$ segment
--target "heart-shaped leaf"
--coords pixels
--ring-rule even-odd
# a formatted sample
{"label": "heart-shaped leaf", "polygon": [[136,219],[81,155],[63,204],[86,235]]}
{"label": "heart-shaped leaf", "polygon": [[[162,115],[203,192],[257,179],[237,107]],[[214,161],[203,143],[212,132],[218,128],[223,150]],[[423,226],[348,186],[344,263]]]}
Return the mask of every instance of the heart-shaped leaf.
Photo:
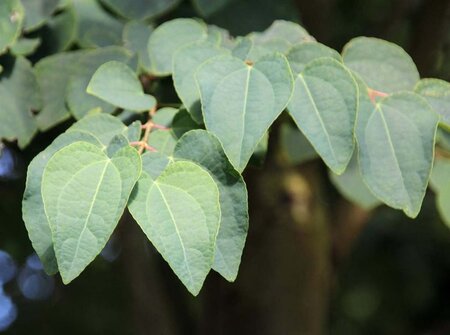
{"label": "heart-shaped leaf", "polygon": [[450,83],[443,80],[437,79],[421,79],[415,88],[415,92],[419,94],[425,98],[433,108],[441,117],[441,122],[446,128],[450,129]]}
{"label": "heart-shaped leaf", "polygon": [[175,273],[194,296],[198,294],[213,263],[216,238],[220,222],[219,191],[213,179],[206,170],[191,162],[183,161],[177,161],[169,164],[157,179],[153,179],[146,171],[146,166],[134,190],[129,206],[130,212],[155,247],[169,264]]}

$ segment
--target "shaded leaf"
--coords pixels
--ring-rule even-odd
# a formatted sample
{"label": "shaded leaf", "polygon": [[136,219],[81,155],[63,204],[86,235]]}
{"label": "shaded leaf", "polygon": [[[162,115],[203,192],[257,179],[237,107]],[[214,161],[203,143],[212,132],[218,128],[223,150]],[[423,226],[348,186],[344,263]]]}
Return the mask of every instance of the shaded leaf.
{"label": "shaded leaf", "polygon": [[164,14],[172,9],[177,6],[180,0],[129,0],[125,1],[121,0],[101,0],[106,6],[116,13],[128,19],[135,20],[143,20],[152,19],[160,16]]}
{"label": "shaded leaf", "polygon": [[24,18],[24,8],[19,0],[2,0],[0,3],[0,54],[4,53],[8,47],[15,43],[16,40],[20,35],[21,30]]}
{"label": "shaded leaf", "polygon": [[418,82],[415,88],[415,92],[419,94],[424,97],[433,108],[441,117],[441,121],[443,125],[450,129],[450,83],[443,80],[437,79],[423,79]]}
{"label": "shaded leaf", "polygon": [[25,17],[24,30],[28,32],[36,29],[46,23],[46,22],[56,10],[60,0],[21,0],[25,11]]}

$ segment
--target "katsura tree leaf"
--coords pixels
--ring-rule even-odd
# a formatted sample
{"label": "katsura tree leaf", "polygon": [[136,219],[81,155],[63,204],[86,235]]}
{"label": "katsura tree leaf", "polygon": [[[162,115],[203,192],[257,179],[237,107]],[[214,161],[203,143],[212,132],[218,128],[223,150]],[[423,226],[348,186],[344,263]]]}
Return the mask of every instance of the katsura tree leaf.
{"label": "katsura tree leaf", "polygon": [[213,1],[207,0],[192,0],[193,5],[196,10],[200,15],[204,17],[208,17],[213,14],[219,11],[227,5],[231,0],[217,0]]}
{"label": "katsura tree leaf", "polygon": [[280,129],[280,149],[283,155],[288,162],[292,164],[301,164],[315,159],[319,157],[316,151],[309,141],[297,127],[288,123],[283,123]]}
{"label": "katsura tree leaf", "polygon": [[437,79],[423,79],[418,82],[415,88],[415,92],[419,94],[424,97],[433,108],[441,117],[441,123],[450,130],[450,83],[443,80]]}
{"label": "katsura tree leaf", "polygon": [[432,171],[430,182],[431,186],[436,193],[436,201],[438,210],[444,222],[450,227],[450,159],[442,157],[436,157]]}
{"label": "katsura tree leaf", "polygon": [[219,191],[213,179],[206,170],[191,162],[181,161],[169,164],[155,181],[148,173],[143,172],[133,193],[129,206],[130,212],[150,240],[190,292],[194,295],[198,294],[213,263],[216,238],[219,229],[220,219]]}
{"label": "katsura tree leaf", "polygon": [[172,130],[154,130],[149,137],[148,144],[159,152],[167,156],[173,155],[172,154],[177,141],[177,137]]}
{"label": "katsura tree leaf", "polygon": [[387,93],[391,93],[403,90],[412,90],[420,78],[417,68],[410,56],[398,45],[382,40],[376,38],[362,37],[357,37],[346,44],[343,50],[342,55],[345,65],[358,74],[368,87],[375,90]]}
{"label": "katsura tree leaf", "polygon": [[291,96],[293,85],[292,75],[286,59],[282,54],[275,54],[264,58],[253,64],[248,64],[239,59],[229,56],[217,57],[206,62],[198,69],[196,77],[201,95],[201,100],[206,128],[214,134],[221,142],[230,161],[239,172],[243,171],[260,140],[273,122],[285,108]]}
{"label": "katsura tree leaf", "polygon": [[174,55],[179,48],[196,41],[205,40],[207,37],[207,30],[204,24],[192,19],[181,18],[169,21],[162,24],[156,28],[150,37],[148,44],[148,49],[151,65],[151,73],[158,76],[166,76],[172,74],[172,64]]}
{"label": "katsura tree leaf", "polygon": [[174,86],[184,106],[191,115],[194,120],[199,123],[203,123],[203,119],[200,101],[200,94],[196,84],[195,74],[199,67],[207,60],[220,55],[224,55],[229,53],[228,50],[214,46],[206,41],[202,41],[190,44],[178,50],[175,54],[173,60],[173,76]]}
{"label": "katsura tree leaf", "polygon": [[60,273],[64,283],[67,284],[77,277],[94,259],[104,247],[118,222],[127,203],[129,195],[141,172],[141,158],[135,149],[128,146],[120,150],[110,159],[98,146],[85,142],[75,142],[56,152],[49,160],[44,170],[41,189],[45,212],[48,218],[53,236],[55,252]]}
{"label": "katsura tree leaf", "polygon": [[24,30],[28,32],[36,29],[42,26],[51,16],[56,10],[59,4],[60,0],[21,0],[25,11],[25,17]]}
{"label": "katsura tree leaf", "polygon": [[228,31],[229,30],[219,27],[215,25],[207,25],[207,34],[208,32],[207,41],[216,46],[219,46],[227,49],[231,49],[235,42]]}
{"label": "katsura tree leaf", "polygon": [[33,246],[43,265],[45,270],[49,274],[53,274],[58,272],[58,268],[54,248],[50,226],[44,207],[41,191],[42,178],[45,166],[51,157],[59,150],[72,143],[82,141],[91,143],[95,145],[101,146],[97,139],[91,135],[86,133],[73,131],[75,132],[64,133],[57,137],[45,150],[40,153],[33,159],[28,167],[26,186],[23,199],[22,206],[23,219]]}
{"label": "katsura tree leaf", "polygon": [[158,17],[166,13],[172,9],[177,6],[180,0],[129,0],[125,1],[121,0],[101,0],[106,6],[119,15],[127,19],[136,20],[142,20],[153,19]]}
{"label": "katsura tree leaf", "polygon": [[16,56],[26,56],[34,53],[41,43],[41,40],[38,38],[22,38],[18,40],[11,46],[11,53],[15,55]]}
{"label": "katsura tree leaf", "polygon": [[302,72],[298,74],[295,83],[294,93],[288,107],[289,112],[297,125],[330,169],[337,174],[343,173],[352,155],[354,148],[354,138],[353,134],[358,106],[358,89],[356,83],[351,74],[341,63],[331,58],[319,58],[309,63]]}
{"label": "katsura tree leaf", "polygon": [[312,61],[318,58],[325,57],[329,57],[333,58],[338,61],[341,61],[341,57],[338,52],[320,43],[310,41],[312,42],[305,42],[294,46],[290,49],[286,55],[292,70],[294,74],[298,74],[302,72],[307,64]]}
{"label": "katsura tree leaf", "polygon": [[268,148],[269,138],[269,131],[267,131],[263,136],[257,145],[249,161],[250,166],[262,167],[264,164],[266,157]]}
{"label": "katsura tree leaf", "polygon": [[113,138],[113,137],[119,134],[127,134],[128,129],[119,119],[113,116],[107,114],[101,113],[97,113],[99,114],[88,115],[72,125],[66,132],[82,132],[94,136],[103,146],[107,147]]}
{"label": "katsura tree leaf", "polygon": [[166,127],[171,127],[173,120],[175,116],[179,111],[178,109],[171,107],[164,107],[159,109],[158,109],[154,116],[152,118],[152,122],[158,125]]}
{"label": "katsura tree leaf", "polygon": [[197,129],[201,128],[199,127],[201,126],[192,119],[190,114],[184,109],[180,109],[176,115],[174,117],[172,123],[172,130],[176,137],[179,138],[185,133],[191,130]]}
{"label": "katsura tree leaf", "polygon": [[273,39],[267,41],[263,43],[255,43],[246,58],[252,61],[256,61],[264,57],[272,54],[277,52],[285,54],[289,51],[292,46],[288,41],[281,38],[277,38]]}
{"label": "katsura tree leaf", "polygon": [[364,180],[375,196],[391,207],[403,210],[406,215],[414,218],[419,213],[430,175],[434,154],[434,147],[438,118],[426,101],[417,94],[409,92],[401,92],[388,96],[370,108],[371,103],[365,89],[361,89],[361,105],[356,132],[359,149],[359,159],[362,175]]}
{"label": "katsura tree leaf", "polygon": [[61,52],[69,49],[70,47],[75,41],[77,37],[77,30],[76,13],[73,8],[73,5],[66,8],[58,15],[51,17],[44,28],[43,26],[44,32],[42,36],[44,41],[43,43],[48,51],[52,54]]}
{"label": "katsura tree leaf", "polygon": [[164,154],[160,152],[156,152],[148,151],[141,156],[142,160],[143,172],[146,172],[154,181],[162,173],[169,163],[174,162],[173,157]]}
{"label": "katsura tree leaf", "polygon": [[121,133],[125,134],[129,142],[132,142],[139,141],[141,137],[142,133],[142,125],[141,121],[137,120],[138,121],[135,121],[130,124],[125,132],[122,131]]}
{"label": "katsura tree leaf", "polygon": [[436,138],[436,143],[438,143],[441,147],[450,152],[450,132],[446,131],[445,129],[439,128],[438,129],[438,130]]}
{"label": "katsura tree leaf", "polygon": [[330,171],[329,172],[330,179],[339,192],[348,200],[356,204],[365,209],[369,210],[374,208],[382,202],[373,195],[364,181],[361,174],[356,152],[355,152],[343,175],[337,175]]}
{"label": "katsura tree leaf", "polygon": [[19,147],[23,148],[27,146],[36,132],[37,128],[35,120],[32,114],[32,110],[38,110],[41,105],[41,99],[38,85],[30,63],[25,58],[19,57],[14,60],[0,75],[0,139],[6,139],[11,141],[17,139]]}
{"label": "katsura tree leaf", "polygon": [[[104,48],[87,51],[79,51],[63,53],[58,54],[44,58],[36,64],[35,70],[43,98],[43,108],[37,116],[37,121],[38,125],[41,130],[46,130],[59,123],[69,118],[71,113],[77,118],[81,118],[90,110],[99,107],[105,112],[112,112],[115,107],[85,92],[89,81],[97,68],[104,63],[112,60],[126,62],[130,60],[131,55],[125,48],[112,46]],[[67,108],[67,104],[71,111]]]}
{"label": "katsura tree leaf", "polygon": [[150,95],[144,94],[143,88],[135,72],[125,64],[117,61],[110,61],[100,66],[94,74],[87,87],[87,92],[101,99],[118,107],[134,111],[148,111],[156,105],[156,101],[154,97]]}
{"label": "katsura tree leaf", "polygon": [[16,40],[20,35],[21,30],[24,18],[24,8],[19,0],[2,0],[0,3],[0,54],[4,53],[8,47],[15,43]]}
{"label": "katsura tree leaf", "polygon": [[220,228],[217,238],[213,268],[229,281],[234,281],[237,275],[248,229],[248,209],[247,192],[245,183],[242,177],[233,167],[229,162],[218,139],[210,133],[204,130],[193,130],[183,135],[176,145],[173,155],[174,159],[188,160],[200,165],[208,171],[214,179],[219,189],[221,216]]}
{"label": "katsura tree leaf", "polygon": [[264,32],[260,33],[255,33],[251,35],[254,39],[257,44],[262,44],[274,39],[283,39],[293,45],[299,43],[310,41],[314,41],[314,38],[302,27],[298,24],[293,22],[282,20],[275,20]]}
{"label": "katsura tree leaf", "polygon": [[146,72],[150,72],[151,68],[150,58],[147,51],[147,47],[150,36],[153,30],[153,27],[140,21],[130,21],[125,25],[122,38],[124,43],[125,47],[135,53],[138,57],[139,66]]}
{"label": "katsura tree leaf", "polygon": [[103,47],[113,45],[121,45],[122,37],[123,24],[105,11],[96,0],[78,0],[72,2],[76,15],[78,24],[77,27],[77,41],[80,46],[84,48],[88,48]]}
{"label": "katsura tree leaf", "polygon": [[115,106],[86,92],[89,83],[96,70],[102,65],[110,61],[125,63],[131,62],[131,53],[124,48],[113,46],[89,51],[82,55],[76,65],[76,72],[71,75],[67,87],[65,91],[67,104],[72,115],[77,119],[79,119],[86,115],[88,111],[97,108],[101,108],[104,113],[111,113],[115,110]]}
{"label": "katsura tree leaf", "polygon": [[237,42],[231,51],[233,56],[240,59],[245,61],[249,59],[249,55],[254,45],[252,39],[248,37],[242,37],[244,38],[239,38],[238,37]]}

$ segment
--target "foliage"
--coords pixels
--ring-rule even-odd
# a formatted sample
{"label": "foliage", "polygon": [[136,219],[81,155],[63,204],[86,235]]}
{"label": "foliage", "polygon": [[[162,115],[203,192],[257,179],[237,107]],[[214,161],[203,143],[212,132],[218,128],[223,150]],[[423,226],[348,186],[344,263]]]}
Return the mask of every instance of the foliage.
{"label": "foliage", "polygon": [[[0,5],[0,103],[0,139],[15,141],[24,149],[37,133],[77,120],[29,164],[23,204],[23,216],[32,244],[48,273],[60,272],[64,283],[72,282],[104,248],[126,207],[152,243],[191,293],[198,294],[209,271],[213,269],[230,281],[236,280],[249,223],[246,185],[241,174],[255,158],[264,156],[271,128],[280,126],[280,151],[285,160],[295,165],[319,156],[329,169],[330,178],[344,197],[366,208],[372,208],[382,203],[405,212],[410,217],[418,216],[430,177],[443,219],[450,224],[449,104],[450,83],[436,79],[421,79],[413,61],[403,49],[387,41],[365,37],[355,38],[346,45],[341,54],[317,41],[297,23],[277,20],[264,31],[233,37],[225,30],[205,23],[200,19],[178,18],[155,26],[155,21],[178,5],[178,1],[50,0],[3,0]],[[226,0],[217,3],[194,0],[200,15],[209,16],[223,6]],[[175,90],[182,104],[166,98]],[[167,85],[167,76],[172,76],[173,85]],[[293,122],[279,116],[289,114]]]}

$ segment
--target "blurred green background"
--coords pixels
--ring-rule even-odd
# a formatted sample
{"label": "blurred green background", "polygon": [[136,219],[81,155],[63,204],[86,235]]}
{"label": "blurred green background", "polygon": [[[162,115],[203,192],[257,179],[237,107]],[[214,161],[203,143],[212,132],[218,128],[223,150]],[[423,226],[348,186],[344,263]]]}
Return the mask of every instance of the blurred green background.
{"label": "blurred green background", "polygon": [[[129,217],[125,216],[104,252],[78,279],[68,286],[63,286],[59,278],[45,276],[33,253],[21,216],[21,199],[25,181],[25,169],[30,160],[58,134],[61,128],[39,136],[23,153],[10,146],[4,148],[0,158],[0,285],[0,318],[0,332],[7,334],[295,334],[394,334],[450,335],[450,230],[440,221],[431,191],[426,197],[421,214],[416,220],[407,219],[401,212],[382,206],[371,212],[358,208],[344,200],[333,187],[322,163],[316,160],[300,166],[279,166],[272,158],[277,149],[274,140],[263,168],[249,168],[245,175],[250,195],[250,230],[238,279],[232,285],[211,272],[198,298],[191,297]],[[349,39],[360,35],[380,37],[399,44],[411,54],[423,78],[430,76],[450,80],[450,0],[234,0],[205,20],[230,30],[234,35],[263,30],[278,18],[300,22],[318,41],[340,50]],[[185,1],[160,21],[181,16],[198,16],[189,1]],[[296,215],[298,211],[307,214],[298,219]]]}

